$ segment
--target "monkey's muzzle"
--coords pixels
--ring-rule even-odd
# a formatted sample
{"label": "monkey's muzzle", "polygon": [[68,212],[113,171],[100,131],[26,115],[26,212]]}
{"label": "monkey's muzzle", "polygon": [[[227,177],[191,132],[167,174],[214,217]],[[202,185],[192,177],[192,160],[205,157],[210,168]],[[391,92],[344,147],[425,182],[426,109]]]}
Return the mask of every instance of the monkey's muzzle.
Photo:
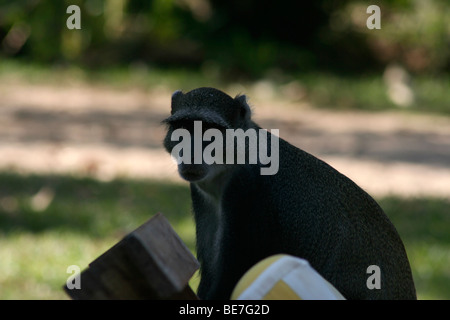
{"label": "monkey's muzzle", "polygon": [[182,163],[178,165],[178,171],[181,177],[186,180],[190,182],[193,182],[198,181],[204,178],[207,174],[207,166],[202,164],[186,164]]}

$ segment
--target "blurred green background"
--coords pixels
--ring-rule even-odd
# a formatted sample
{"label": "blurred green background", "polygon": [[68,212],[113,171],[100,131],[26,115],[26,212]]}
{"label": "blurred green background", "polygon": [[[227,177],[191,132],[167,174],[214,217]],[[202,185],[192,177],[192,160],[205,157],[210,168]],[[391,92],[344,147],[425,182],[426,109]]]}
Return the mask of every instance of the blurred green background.
{"label": "blurred green background", "polygon": [[[366,28],[367,8],[373,2],[356,0],[330,1],[204,0],[92,0],[78,1],[22,0],[12,1],[0,0],[0,127],[0,183],[0,299],[67,299],[61,288],[67,278],[66,267],[75,263],[82,268],[157,212],[163,212],[189,247],[195,252],[195,232],[191,215],[189,190],[186,184],[145,177],[115,177],[111,179],[100,179],[89,169],[82,175],[62,170],[50,174],[34,169],[21,170],[22,159],[13,159],[5,166],[2,161],[12,156],[8,148],[16,147],[24,149],[42,142],[76,147],[78,131],[58,140],[57,129],[44,137],[34,130],[34,123],[45,123],[44,118],[58,121],[61,107],[54,113],[47,95],[32,94],[25,104],[23,94],[10,93],[15,90],[44,92],[43,87],[57,93],[66,88],[84,88],[125,92],[164,93],[167,110],[171,91],[182,88],[186,90],[205,85],[223,88],[260,88],[259,92],[272,102],[288,100],[295,107],[304,105],[329,112],[363,112],[368,115],[393,112],[402,114],[449,119],[450,111],[450,3],[446,0],[397,0],[375,1],[381,7],[381,30]],[[375,196],[398,229],[408,249],[419,299],[450,299],[450,186],[446,186],[448,196],[432,195],[412,197],[395,194]],[[81,30],[68,30],[66,8],[73,3],[81,8]],[[69,104],[74,108],[88,103],[63,97],[59,105]],[[18,128],[9,123],[11,113],[18,117],[24,127]],[[123,116],[136,112],[123,105]],[[443,163],[448,160],[448,153],[442,153]],[[79,125],[89,128],[88,119]],[[192,286],[198,284],[198,277],[193,277]],[[37,114],[36,105],[46,111]],[[158,148],[142,143],[141,147]]]}

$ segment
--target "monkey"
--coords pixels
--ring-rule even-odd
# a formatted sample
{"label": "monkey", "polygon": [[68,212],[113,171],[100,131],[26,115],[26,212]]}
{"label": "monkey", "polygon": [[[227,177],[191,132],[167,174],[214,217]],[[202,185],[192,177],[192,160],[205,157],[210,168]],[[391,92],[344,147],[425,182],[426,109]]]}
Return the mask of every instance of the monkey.
{"label": "monkey", "polygon": [[[204,159],[197,161],[183,149],[179,152],[178,157],[185,156],[188,161],[178,162],[178,171],[181,177],[189,182],[196,233],[196,251],[200,266],[200,281],[197,293],[200,299],[229,299],[233,289],[239,280],[253,265],[267,257],[281,253],[303,258],[347,299],[416,299],[416,293],[409,261],[402,241],[396,229],[376,201],[349,178],[315,156],[266,131],[267,137],[266,141],[268,153],[278,152],[278,171],[273,174],[261,174],[261,168],[268,166],[259,159],[254,163],[249,163],[247,155],[243,163],[207,163]],[[163,121],[167,128],[167,134],[162,145],[171,154],[181,139],[174,139],[173,135],[179,128],[193,134],[199,121],[203,124],[202,133],[212,129],[225,134],[227,130],[264,130],[251,119],[252,112],[245,95],[239,95],[234,98],[216,88],[202,87],[187,92],[175,91],[171,97],[171,115]],[[378,266],[380,271],[380,289],[369,288],[367,282],[370,275],[366,270],[373,265]],[[203,150],[209,145],[206,138],[199,147]],[[192,136],[186,143],[195,148]],[[278,140],[277,151],[273,146],[274,139]],[[223,152],[230,152],[228,143]]]}

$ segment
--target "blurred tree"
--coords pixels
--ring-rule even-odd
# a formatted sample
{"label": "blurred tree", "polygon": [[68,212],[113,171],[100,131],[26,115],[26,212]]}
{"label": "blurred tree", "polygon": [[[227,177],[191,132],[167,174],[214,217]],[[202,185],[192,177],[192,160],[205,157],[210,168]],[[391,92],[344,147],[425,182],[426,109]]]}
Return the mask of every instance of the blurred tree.
{"label": "blurred tree", "polygon": [[[0,57],[22,58],[43,63],[73,63],[93,67],[108,66],[135,62],[174,66],[213,66],[222,75],[258,77],[273,69],[289,72],[323,69],[350,72],[360,72],[383,67],[392,62],[401,62],[414,72],[433,72],[448,70],[450,59],[450,3],[446,0],[386,0],[377,2],[381,8],[382,20],[380,30],[369,30],[364,26],[367,18],[366,7],[374,2],[363,0],[325,0],[304,2],[283,0],[275,2],[267,0],[147,0],[66,0],[62,1],[40,0],[0,0]],[[65,23],[67,18],[66,9],[71,3],[80,6],[82,13],[82,30],[68,30]]]}

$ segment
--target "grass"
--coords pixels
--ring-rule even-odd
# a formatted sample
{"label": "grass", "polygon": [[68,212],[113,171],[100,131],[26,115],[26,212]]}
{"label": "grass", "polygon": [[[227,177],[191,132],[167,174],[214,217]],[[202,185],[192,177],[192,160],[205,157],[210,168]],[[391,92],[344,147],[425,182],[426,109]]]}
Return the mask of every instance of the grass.
{"label": "grass", "polygon": [[397,228],[405,244],[408,256],[411,262],[417,291],[420,298],[425,299],[450,299],[450,201],[441,199],[432,198],[405,199],[390,197],[379,199],[379,202],[394,224]]}
{"label": "grass", "polygon": [[[319,107],[333,109],[357,110],[380,111],[399,108],[388,97],[386,87],[381,75],[343,76],[315,73],[317,74],[299,75],[300,82],[304,84],[310,100],[314,106]],[[413,78],[411,83],[415,96],[414,102],[409,106],[403,109],[404,111],[432,113],[450,115],[450,97],[448,90],[450,83],[450,77],[448,76],[432,77],[421,76]]]}
{"label": "grass", "polygon": [[[90,179],[67,176],[25,176],[3,172],[0,177],[0,299],[67,299],[61,288],[69,275],[66,271],[69,265],[78,265],[82,269],[98,256],[117,242],[126,234],[140,225],[157,212],[163,212],[176,231],[193,252],[195,245],[194,227],[190,212],[190,197],[188,187],[148,180],[116,180],[109,182],[102,182]],[[430,198],[408,199],[389,197],[378,200],[396,226],[405,244],[412,267],[419,299],[450,299],[450,211],[450,201]],[[45,206],[36,206],[36,199],[46,193],[51,195]],[[195,288],[198,277],[194,277],[192,283]]]}
{"label": "grass", "polygon": [[[146,181],[141,182],[120,180],[104,183],[90,179],[58,176],[24,176],[2,173],[0,179],[0,299],[55,299],[66,298],[61,288],[69,275],[65,272],[69,265],[78,265],[83,270],[90,262],[117,242],[125,235],[139,226],[158,212],[162,212],[168,219],[187,245],[193,250],[195,246],[193,222],[190,213],[190,194],[187,187]],[[36,205],[36,200],[43,190],[51,190],[52,200],[45,209]]]}
{"label": "grass", "polygon": [[127,67],[123,66],[114,67],[98,70],[85,69],[74,65],[65,65],[45,66],[23,62],[16,60],[4,60],[0,62],[0,81],[35,84],[46,84],[54,86],[67,86],[80,84],[97,85],[111,87],[118,90],[139,89],[144,90],[150,88],[164,87],[176,88],[194,88],[204,86],[220,86],[221,82],[215,76],[206,76],[201,72],[188,69],[178,68],[160,68],[142,64],[132,64]]}
{"label": "grass", "polygon": [[[232,83],[224,80],[219,72],[210,72],[208,67],[197,70],[177,68],[162,68],[141,64],[133,64],[127,67],[118,67],[99,70],[89,70],[74,66],[43,66],[12,60],[2,60],[0,64],[0,81],[37,84],[45,83],[55,86],[69,86],[75,84],[99,85],[112,87],[118,90],[137,89],[145,90],[159,87],[168,88],[172,91],[182,88],[188,90],[203,86],[208,86],[225,88]],[[295,75],[279,74],[279,72],[269,72],[265,80],[270,83],[274,93],[273,99],[281,100],[287,98],[283,88],[293,81],[298,83],[302,91],[301,95],[303,102],[308,102],[315,107],[322,108],[346,110],[358,110],[379,111],[399,108],[389,100],[386,87],[381,74],[361,75],[339,75],[319,72]],[[450,96],[447,91],[450,84],[450,74],[443,74],[438,76],[418,76],[412,78],[412,86],[415,96],[415,101],[410,107],[400,109],[407,112],[420,112],[450,115]],[[244,93],[250,91],[253,85],[252,81],[236,80],[234,84],[238,83]]]}

